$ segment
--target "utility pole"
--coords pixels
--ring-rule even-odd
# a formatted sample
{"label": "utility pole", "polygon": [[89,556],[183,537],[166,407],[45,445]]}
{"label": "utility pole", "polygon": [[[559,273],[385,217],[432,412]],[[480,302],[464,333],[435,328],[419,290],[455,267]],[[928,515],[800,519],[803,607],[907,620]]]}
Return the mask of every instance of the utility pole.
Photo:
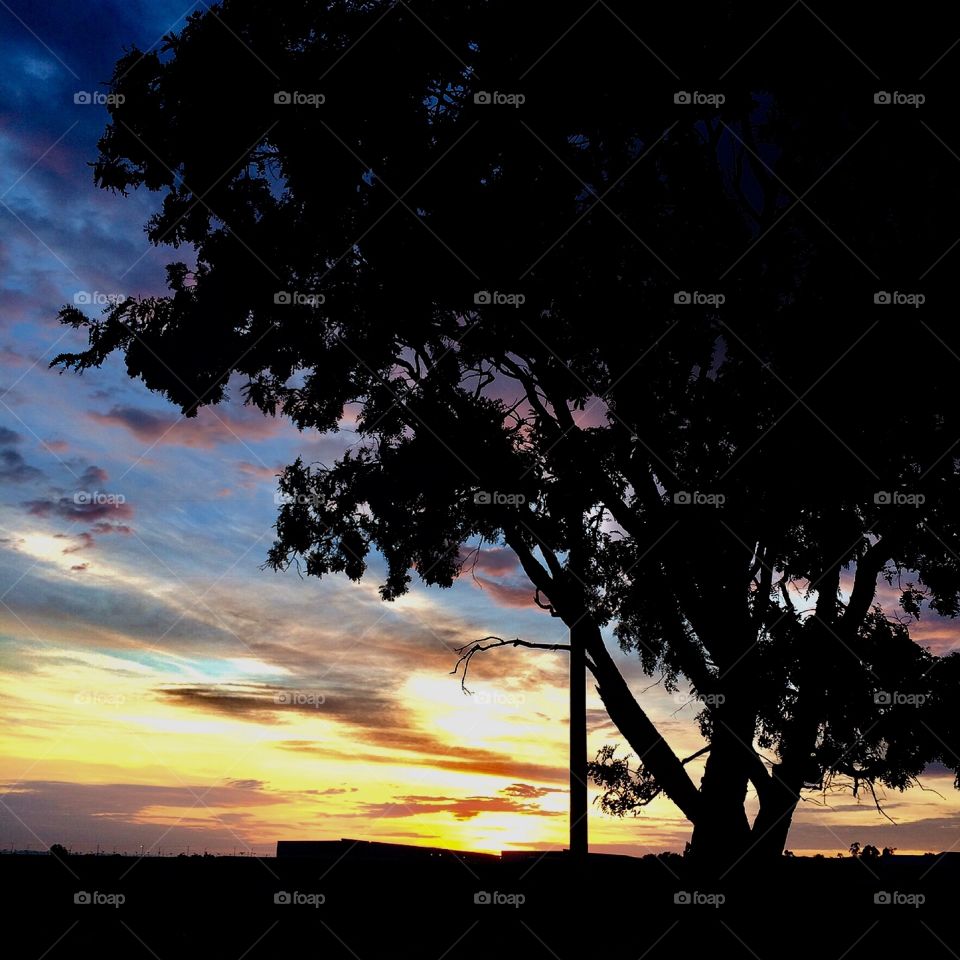
{"label": "utility pole", "polygon": [[581,630],[576,624],[570,631],[569,727],[570,803],[569,846],[571,858],[585,864],[588,852],[587,736],[586,704],[586,655]]}
{"label": "utility pole", "polygon": [[582,512],[575,517],[571,516],[571,529],[579,529],[568,555],[568,572],[570,579],[566,587],[580,601],[573,606],[580,609],[580,615],[569,628],[570,651],[569,704],[569,746],[570,832],[569,847],[571,859],[576,865],[586,867],[589,843],[588,830],[586,677],[586,632],[590,622],[586,620],[587,602],[584,578],[586,567],[585,558],[586,546],[582,529]]}

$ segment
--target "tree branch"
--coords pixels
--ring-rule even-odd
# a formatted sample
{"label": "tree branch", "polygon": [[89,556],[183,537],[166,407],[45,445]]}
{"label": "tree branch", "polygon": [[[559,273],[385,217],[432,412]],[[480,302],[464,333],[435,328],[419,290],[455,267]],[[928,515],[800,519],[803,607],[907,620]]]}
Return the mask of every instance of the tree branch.
{"label": "tree branch", "polygon": [[[467,673],[473,656],[479,653],[499,647],[509,646],[556,651],[560,650],[569,651],[571,648],[569,644],[549,644],[526,641],[517,638],[510,640],[497,637],[491,635],[457,648],[454,652],[461,655],[450,675],[457,675],[462,664],[463,670],[461,681],[462,690],[466,693],[472,693],[466,686]],[[596,675],[593,663],[587,658],[586,665],[590,671]],[[489,644],[485,641],[494,641]]]}
{"label": "tree branch", "polygon": [[850,635],[856,633],[869,611],[875,595],[877,579],[887,563],[891,551],[885,537],[867,549],[862,557],[858,560],[853,589],[846,609],[840,621],[840,625],[845,634]]}

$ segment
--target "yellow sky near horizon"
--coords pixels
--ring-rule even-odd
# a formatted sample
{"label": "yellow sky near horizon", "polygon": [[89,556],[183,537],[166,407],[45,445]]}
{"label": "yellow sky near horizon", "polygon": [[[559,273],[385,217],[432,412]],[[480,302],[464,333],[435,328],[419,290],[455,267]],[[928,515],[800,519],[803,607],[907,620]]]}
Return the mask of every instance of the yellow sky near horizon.
{"label": "yellow sky near horizon", "polygon": [[[0,671],[0,691],[14,720],[0,731],[0,779],[5,785],[0,845],[39,848],[58,841],[79,850],[96,848],[171,852],[202,848],[272,853],[277,840],[359,838],[489,852],[516,849],[563,849],[567,832],[565,666],[560,655],[502,650],[474,661],[467,696],[456,678],[434,667],[410,669],[392,688],[382,717],[369,726],[341,703],[335,685],[328,694],[289,686],[290,668],[250,655],[198,659],[168,650],[166,659],[144,662],[142,647],[102,651],[66,641],[68,629],[56,641],[34,649],[29,671]],[[893,828],[868,802],[811,797],[798,813],[797,852],[834,854],[854,839],[896,846],[902,852],[925,852],[933,835],[951,841],[957,801],[948,776],[928,781],[943,796],[917,791],[890,797],[888,812],[908,829]],[[618,821],[590,805],[591,849],[639,854],[682,848],[690,828],[670,801],[660,797],[637,817]],[[692,721],[694,707],[654,686],[640,696],[679,754],[693,753],[702,743]],[[597,719],[603,708],[591,689],[591,750],[620,738]],[[545,660],[552,666],[544,684],[528,685],[531,670]],[[23,627],[4,609],[0,621],[5,631]],[[430,596],[407,608],[430,615]],[[290,690],[289,703],[276,703],[278,684]],[[690,766],[696,781],[702,768],[700,759]],[[909,829],[912,822],[928,823],[931,829]]]}

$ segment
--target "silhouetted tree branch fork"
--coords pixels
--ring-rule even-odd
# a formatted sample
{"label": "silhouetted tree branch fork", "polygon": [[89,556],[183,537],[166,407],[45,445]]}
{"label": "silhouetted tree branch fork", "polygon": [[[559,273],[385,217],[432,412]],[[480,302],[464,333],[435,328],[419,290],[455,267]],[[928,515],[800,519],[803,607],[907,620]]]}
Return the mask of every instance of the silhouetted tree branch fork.
{"label": "silhouetted tree branch fork", "polygon": [[[663,46],[687,76],[729,76],[725,97],[685,103],[655,57],[637,56],[636,37],[565,5],[421,2],[416,9],[344,2],[273,5],[225,0],[150,51],[131,50],[115,66],[109,120],[93,172],[100,187],[122,192],[141,186],[164,194],[148,238],[195,250],[195,264],[169,264],[167,297],[130,297],[95,318],[66,306],[59,319],[89,336],[85,350],[59,355],[52,365],[81,372],[121,353],[130,373],[190,415],[224,400],[232,379],[249,405],[316,435],[338,431],[346,408],[356,413],[356,442],[332,465],[293,463],[285,471],[270,568],[362,579],[372,553],[384,561],[383,600],[399,598],[413,581],[450,588],[483,545],[510,549],[531,584],[534,601],[568,629],[575,693],[580,649],[605,707],[636,760],[635,770],[605,748],[589,767],[607,812],[631,813],[664,794],[692,824],[691,857],[722,875],[780,857],[798,803],[807,791],[906,789],[933,763],[960,770],[960,656],[933,654],[910,633],[921,616],[960,613],[960,410],[955,401],[960,334],[953,315],[953,271],[937,265],[954,244],[960,185],[951,156],[919,159],[915,136],[884,133],[870,96],[837,98],[837,89],[859,89],[861,65],[811,17],[791,20],[796,52],[760,42],[733,79],[729,53],[757,34],[752,4],[705,6],[694,19],[676,5],[606,4]],[[632,691],[604,639],[606,634],[671,692],[690,687],[706,752],[699,783]],[[830,26],[886,48],[881,27],[838,7]],[[923,277],[923,314],[890,291],[906,277]],[[310,91],[322,76],[324,104],[305,105],[282,93]],[[464,670],[483,647],[522,643],[489,638],[459,651]],[[497,103],[483,84],[498,82],[525,99]],[[544,55],[543,22],[557,22],[559,41]],[[799,201],[811,187],[827,221]],[[818,51],[818,82],[810,81],[809,51]],[[953,122],[931,103],[926,122]],[[582,760],[571,746],[571,784]]]}

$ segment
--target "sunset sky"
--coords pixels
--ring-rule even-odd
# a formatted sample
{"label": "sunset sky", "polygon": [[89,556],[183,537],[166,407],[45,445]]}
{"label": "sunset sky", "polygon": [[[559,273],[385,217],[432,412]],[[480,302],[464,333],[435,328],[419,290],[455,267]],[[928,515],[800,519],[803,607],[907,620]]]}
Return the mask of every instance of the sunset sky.
{"label": "sunset sky", "polygon": [[[329,464],[357,439],[348,418],[333,438],[301,433],[232,402],[184,422],[176,409],[128,378],[117,360],[82,377],[47,370],[49,359],[84,342],[54,319],[60,306],[86,296],[91,314],[104,297],[163,293],[163,266],[175,254],[149,247],[142,230],[157,196],[116,197],[94,188],[90,166],[107,116],[103,106],[75,102],[75,93],[101,90],[124,46],[150,47],[200,4],[106,0],[92,7],[59,0],[0,2],[0,48],[6,68],[0,84],[0,269],[0,678],[5,716],[0,741],[0,848],[42,848],[58,841],[76,849],[272,851],[277,839],[375,839],[482,850],[563,848],[566,837],[566,661],[564,653],[502,649],[475,659],[468,696],[451,673],[460,646],[489,634],[563,643],[562,625],[534,606],[531,589],[509,552],[488,544],[458,583],[447,591],[417,587],[399,603],[379,601],[377,564],[361,586],[340,578],[319,582],[261,569],[274,534],[276,474],[297,456]],[[788,847],[798,852],[836,851],[856,840],[912,851],[949,849],[960,840],[960,798],[948,773],[931,768],[921,790],[887,796],[885,819],[867,797],[813,795],[798,811]],[[690,829],[671,802],[659,799],[637,818],[620,821],[591,810],[591,849],[637,854],[682,849]],[[643,704],[679,755],[702,747],[689,697],[669,694],[618,651],[617,658]],[[960,625],[925,618],[913,634],[939,653],[960,647]],[[590,749],[621,741],[590,690]],[[77,504],[76,494],[102,495]]]}

